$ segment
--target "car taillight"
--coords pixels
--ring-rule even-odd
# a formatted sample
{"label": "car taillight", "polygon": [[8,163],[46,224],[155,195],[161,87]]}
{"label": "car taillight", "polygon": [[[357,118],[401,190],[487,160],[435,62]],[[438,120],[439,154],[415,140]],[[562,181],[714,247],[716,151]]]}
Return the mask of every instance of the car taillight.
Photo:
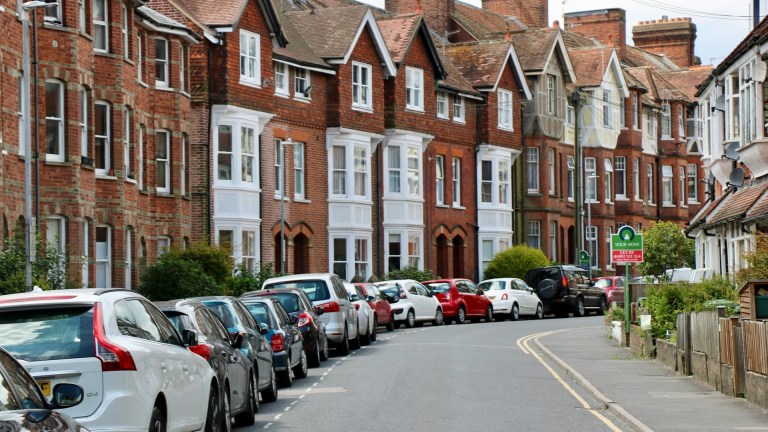
{"label": "car taillight", "polygon": [[332,301],[332,302],[325,304],[321,305],[321,308],[322,306],[324,312],[338,312],[340,311],[340,307],[338,303],[339,302]]}
{"label": "car taillight", "polygon": [[451,299],[450,293],[445,293],[444,296],[445,301],[450,301]]}
{"label": "car taillight", "polygon": [[191,346],[189,348],[190,351],[202,357],[207,361],[209,361],[211,357],[211,347],[207,344],[202,343],[197,345]]}
{"label": "car taillight", "polygon": [[501,300],[507,300],[508,298],[508,297],[507,293],[504,293],[501,298]]}
{"label": "car taillight", "polygon": [[96,357],[102,362],[102,371],[137,371],[136,366],[130,353],[125,349],[108,340],[105,333],[101,307],[101,303],[96,303],[94,309],[94,314],[93,318],[94,326],[94,335],[96,344],[95,353]]}
{"label": "car taillight", "polygon": [[568,282],[567,277],[563,276],[562,279],[562,284],[567,290],[568,286]]}
{"label": "car taillight", "polygon": [[355,303],[354,305],[356,310],[359,310],[360,306],[360,304],[359,303]]}
{"label": "car taillight", "polygon": [[407,299],[407,297],[404,291],[400,291],[399,295],[400,299]]}
{"label": "car taillight", "polygon": [[313,321],[311,315],[306,312],[303,312],[299,315],[298,320],[298,326],[300,327],[312,324]]}
{"label": "car taillight", "polygon": [[271,342],[272,350],[275,352],[279,352],[284,350],[285,348],[284,342],[283,335],[279,333],[275,333],[272,337]]}

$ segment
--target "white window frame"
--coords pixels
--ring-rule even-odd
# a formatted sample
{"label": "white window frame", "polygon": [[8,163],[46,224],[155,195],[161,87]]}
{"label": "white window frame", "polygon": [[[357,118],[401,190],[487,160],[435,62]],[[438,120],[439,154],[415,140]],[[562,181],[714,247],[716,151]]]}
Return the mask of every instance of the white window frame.
{"label": "white window frame", "polygon": [[686,168],[682,166],[678,168],[679,173],[678,178],[679,196],[679,200],[680,206],[685,207],[686,205],[686,199],[687,195],[686,190]]}
{"label": "white window frame", "polygon": [[585,239],[588,253],[590,251],[591,266],[596,268],[599,264],[599,252],[598,231],[598,227],[594,225],[586,226]]}
{"label": "white window frame", "polygon": [[[95,239],[96,251],[94,256],[96,269],[96,282],[94,288],[112,288],[112,226],[100,224],[96,226],[96,237]],[[98,241],[100,230],[106,230],[106,241],[102,242]],[[99,279],[103,279],[105,286],[99,286]]]}
{"label": "white window frame", "polygon": [[358,62],[352,62],[352,107],[367,110],[372,110],[372,67],[371,65]]}
{"label": "white window frame", "polygon": [[551,148],[548,151],[548,180],[549,184],[548,187],[548,191],[550,195],[556,195],[556,169],[555,165],[556,161],[556,156],[555,149]]}
{"label": "white window frame", "polygon": [[[155,86],[161,88],[170,88],[170,79],[169,75],[170,69],[170,45],[167,39],[160,37],[155,37]],[[164,45],[165,53],[165,57],[158,56],[158,44]],[[162,79],[159,79],[159,75],[158,71],[162,71]]]}
{"label": "white window frame", "polygon": [[[92,5],[93,44],[95,52],[109,52],[109,31],[110,29],[109,8],[108,0],[93,0]],[[102,3],[103,5],[104,17],[98,17],[96,13],[97,8],[96,3]],[[98,45],[98,39],[99,29],[102,29],[104,36],[104,42],[102,46]]]}
{"label": "white window frame", "polygon": [[406,110],[424,112],[424,73],[423,69],[406,66]]}
{"label": "white window frame", "polygon": [[309,69],[299,68],[294,68],[294,99],[302,100],[307,101],[311,100],[311,95],[310,91],[311,85],[311,74]]}
{"label": "white window frame", "polygon": [[188,162],[187,153],[189,149],[188,146],[188,138],[186,134],[183,134],[181,140],[181,152],[180,175],[180,196],[187,196],[187,184]]}
{"label": "white window frame", "polygon": [[673,183],[674,173],[671,165],[662,165],[662,204],[666,206],[670,206],[674,204],[673,189]]}
{"label": "white window frame", "polygon": [[498,121],[497,128],[510,131],[514,130],[513,125],[513,95],[511,91],[503,89],[498,89]]}
{"label": "white window frame", "polygon": [[290,90],[289,87],[289,67],[285,63],[279,62],[274,62],[273,65],[274,72],[275,94],[285,96],[289,95]]}
{"label": "white window frame", "polygon": [[684,139],[686,135],[685,126],[686,124],[684,116],[684,112],[683,107],[682,105],[678,105],[677,109],[678,113],[678,139]]}
{"label": "white window frame", "polygon": [[293,148],[294,160],[294,200],[304,200],[306,192],[305,191],[306,186],[305,183],[305,147],[303,142],[294,142]]}
{"label": "white window frame", "polygon": [[26,117],[29,111],[24,94],[24,83],[23,74],[21,74],[17,77],[18,99],[18,103],[17,105],[18,109],[17,113],[18,121],[18,155],[23,157],[26,153],[26,144],[25,137],[27,133],[26,122]]}
{"label": "white window frame", "polygon": [[[347,147],[343,145],[333,145],[329,154],[329,165],[331,168],[331,175],[329,180],[330,184],[330,196],[341,197],[347,198],[348,194],[348,179],[349,175],[348,168],[349,163],[347,155]],[[343,155],[343,158],[336,158],[339,154]],[[337,162],[342,162],[343,165],[337,164]]]}
{"label": "white window frame", "polygon": [[555,262],[557,259],[556,255],[557,247],[557,237],[558,221],[551,221],[549,229],[549,258],[551,262]]}
{"label": "white window frame", "polygon": [[598,198],[597,189],[597,178],[589,178],[596,175],[596,158],[592,157],[585,157],[584,160],[585,184],[586,184],[585,197],[584,197],[587,202],[596,203]]}
{"label": "white window frame", "polygon": [[689,204],[698,204],[698,166],[695,164],[687,164],[687,171],[688,191],[687,198]]}
{"label": "white window frame", "polygon": [[[485,208],[500,208],[507,209],[511,208],[512,194],[510,185],[511,167],[511,160],[505,158],[493,157],[489,157],[478,160],[477,186],[477,194],[480,205]],[[483,167],[486,163],[490,168],[490,178],[485,177],[486,172]],[[482,192],[485,185],[490,192],[490,194]]]}
{"label": "white window frame", "polygon": [[[384,157],[384,162],[386,167],[385,194],[391,196],[396,196],[416,198],[422,198],[422,154],[420,146],[407,144],[399,145],[387,145]],[[396,161],[398,165],[392,165]]]}
{"label": "white window frame", "polygon": [[[156,151],[156,176],[157,180],[156,185],[156,194],[170,194],[171,190],[171,163],[172,159],[171,148],[171,142],[172,138],[170,130],[158,129],[155,134],[156,148],[159,151]],[[165,166],[164,173],[162,177],[164,185],[160,186],[161,177],[160,172],[160,166]],[[164,147],[165,149],[165,154],[162,159],[159,150]],[[165,137],[164,144],[161,140],[161,135]]]}
{"label": "white window frame", "polygon": [[637,200],[641,200],[641,194],[640,171],[640,157],[635,157],[633,162],[634,188],[634,198]]}
{"label": "white window frame", "polygon": [[448,96],[446,92],[442,91],[436,91],[436,109],[437,115],[436,113],[437,118],[442,119],[448,119],[449,114],[448,113]]}
{"label": "white window frame", "polygon": [[241,29],[239,33],[240,38],[239,43],[240,75],[240,82],[259,87],[261,86],[260,42],[260,35],[256,33],[251,32]]}
{"label": "white window frame", "polygon": [[188,51],[186,46],[182,42],[179,45],[179,89],[181,92],[188,93],[187,82],[187,55]]}
{"label": "white window frame", "polygon": [[452,188],[453,192],[452,201],[452,206],[455,208],[461,208],[461,158],[454,157],[452,160]]}
{"label": "white window frame", "polygon": [[614,163],[616,187],[615,193],[616,195],[616,199],[626,199],[626,190],[627,186],[626,171],[626,156],[614,156]]}
{"label": "white window frame", "polygon": [[275,192],[274,196],[279,199],[281,195],[287,195],[284,190],[284,179],[285,175],[281,164],[284,159],[283,153],[284,149],[283,141],[280,139],[276,139],[274,147],[274,161],[275,183]]}
{"label": "white window frame", "polygon": [[[56,104],[58,112],[52,115],[46,111],[46,161],[64,162],[66,157],[65,152],[65,126],[66,122],[65,103],[65,84],[58,80],[50,79],[45,81],[46,93],[46,97],[48,97],[48,86],[58,86],[55,90],[57,99]],[[51,128],[55,128],[58,136],[54,144],[56,148],[51,152],[47,145],[48,139],[48,132]]]}
{"label": "white window frame", "polygon": [[570,202],[574,201],[575,187],[575,161],[573,156],[568,155],[566,159],[567,173],[567,198]]}
{"label": "white window frame", "polygon": [[257,250],[258,246],[257,231],[252,229],[241,228],[241,232],[238,258],[236,257],[237,262],[244,266],[247,270],[252,271],[256,270],[258,259]]}
{"label": "white window frame", "polygon": [[604,200],[607,204],[613,201],[612,186],[612,176],[613,168],[612,163],[610,158],[604,158]]}
{"label": "white window frame", "polygon": [[53,23],[57,25],[63,25],[62,12],[62,0],[53,0],[46,3],[57,4],[57,7],[44,7],[44,21],[47,23]]}
{"label": "white window frame", "polygon": [[[94,165],[96,175],[107,176],[111,168],[111,149],[112,141],[111,137],[112,133],[111,118],[112,105],[107,101],[99,100],[94,103],[94,110],[105,109],[104,120],[105,124],[103,125],[105,129],[102,134],[98,133],[101,126],[94,121],[95,138],[94,145]],[[98,161],[97,142],[103,142],[103,161]],[[94,115],[94,120],[98,119],[98,115]],[[99,166],[101,162],[102,166]]]}
{"label": "white window frame", "polygon": [[130,110],[127,106],[123,111],[124,120],[123,141],[124,176],[127,180],[131,174],[131,148],[132,115]]}
{"label": "white window frame", "polygon": [[669,102],[663,102],[661,112],[661,133],[662,139],[671,139],[671,106]]}
{"label": "white window frame", "polygon": [[648,204],[654,204],[653,181],[654,163],[648,163],[646,171],[647,191],[646,195]]}
{"label": "white window frame", "polygon": [[90,280],[90,223],[88,219],[84,219],[82,223],[82,252],[81,275],[82,288],[88,288],[90,283],[89,278]]}
{"label": "white window frame", "polygon": [[[334,199],[342,199],[368,202],[371,198],[371,174],[370,151],[367,145],[351,144],[333,145],[328,155],[328,164],[331,175],[328,180],[329,198]],[[338,150],[343,157],[343,166],[337,166],[335,156]]]}
{"label": "white window frame", "polygon": [[125,266],[125,288],[131,290],[132,288],[132,276],[133,262],[132,258],[133,248],[133,230],[128,227],[125,230],[125,260],[124,258]]}
{"label": "white window frame", "polygon": [[607,128],[613,128],[613,123],[612,92],[607,89],[602,89],[602,104],[603,126]]}
{"label": "white window frame", "polygon": [[[235,161],[240,163],[233,165],[239,167],[237,180],[244,185],[250,185],[253,187],[258,187],[258,145],[257,128],[247,124],[240,124],[237,142],[241,143],[239,147],[235,147],[235,143],[233,141],[233,150],[238,149]],[[246,180],[244,175],[249,159],[251,171],[250,174],[252,180]],[[246,152],[251,150],[251,153]]]}
{"label": "white window frame", "polygon": [[145,151],[144,147],[145,125],[139,125],[138,132],[138,154],[137,158],[138,170],[137,183],[139,190],[144,190],[144,180],[145,170],[144,163]]}
{"label": "white window frame", "polygon": [[445,206],[445,155],[436,155],[435,159],[436,181],[435,191],[436,201],[437,206]]}
{"label": "white window frame", "polygon": [[541,250],[541,222],[538,220],[528,221],[527,243],[529,247],[536,249]]}
{"label": "white window frame", "polygon": [[90,107],[89,102],[90,98],[88,89],[84,87],[81,87],[80,92],[80,117],[79,121],[80,145],[81,157],[88,157],[89,153],[88,151],[89,125],[89,115]]}
{"label": "white window frame", "polygon": [[66,220],[63,216],[57,215],[53,215],[46,218],[46,244],[55,248],[57,254],[59,259],[60,271],[65,271],[64,267],[67,249],[67,227]]}
{"label": "white window frame", "polygon": [[369,189],[370,166],[368,154],[368,150],[360,146],[354,146],[352,150],[352,163],[353,175],[352,173],[353,186],[352,190],[354,198],[368,198],[370,195]]}
{"label": "white window frame", "polygon": [[552,115],[557,115],[557,86],[556,88],[557,77],[551,74],[547,74],[547,114]]}
{"label": "white window frame", "polygon": [[171,249],[172,245],[172,240],[170,236],[161,235],[157,237],[157,258],[159,258],[165,253]]}
{"label": "white window frame", "polygon": [[453,100],[453,122],[465,123],[465,105],[464,98],[458,95],[454,95]]}
{"label": "white window frame", "polygon": [[136,51],[137,57],[136,61],[137,65],[137,79],[139,83],[144,83],[143,73],[143,45],[142,36],[143,36],[140,32],[137,36],[137,42]]}
{"label": "white window frame", "polygon": [[640,115],[639,98],[637,93],[633,93],[632,97],[633,109],[633,129],[637,130],[641,129],[640,119]]}
{"label": "white window frame", "polygon": [[85,0],[78,0],[78,29],[81,34],[87,34],[87,22]]}
{"label": "white window frame", "polygon": [[[335,270],[336,265],[344,268],[344,274],[339,277],[352,279],[350,278],[358,273],[358,268],[363,267],[364,271],[363,278],[367,280],[371,275],[372,240],[371,236],[355,234],[331,234],[329,241],[329,272],[339,275]],[[342,259],[337,260],[335,247],[337,240],[344,245],[344,251]],[[357,254],[358,248],[362,244],[364,250]]]}
{"label": "white window frame", "polygon": [[527,175],[527,191],[530,193],[540,193],[540,174],[539,170],[540,156],[539,148],[533,147],[528,147],[526,150],[527,159],[526,163]]}
{"label": "white window frame", "polygon": [[129,32],[128,15],[128,11],[125,4],[121,4],[121,27],[122,49],[123,59],[130,59],[129,44]]}
{"label": "white window frame", "polygon": [[626,127],[626,102],[624,98],[620,95],[619,98],[619,109],[620,127],[623,129],[627,128]]}
{"label": "white window frame", "polygon": [[[385,274],[395,270],[407,267],[415,267],[422,270],[425,262],[422,258],[424,255],[424,240],[422,231],[403,229],[385,229],[385,236]],[[400,254],[396,255],[391,254],[391,245],[394,243],[399,244]],[[390,265],[390,261],[399,260],[399,267],[395,268]],[[392,241],[392,239],[399,239],[399,241]]]}

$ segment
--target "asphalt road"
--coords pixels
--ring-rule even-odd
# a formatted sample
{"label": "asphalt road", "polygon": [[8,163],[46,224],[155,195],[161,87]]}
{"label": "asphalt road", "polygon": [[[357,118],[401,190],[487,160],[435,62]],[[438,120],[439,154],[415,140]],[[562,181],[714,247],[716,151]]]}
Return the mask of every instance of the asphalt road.
{"label": "asphalt road", "polygon": [[442,431],[560,431],[585,432],[631,430],[608,412],[556,366],[535,352],[527,352],[523,338],[545,332],[600,325],[602,317],[509,321],[432,327],[428,324],[421,328],[398,330],[388,333],[381,327],[378,341],[345,357],[333,356],[319,368],[311,369],[308,377],[294,381],[292,388],[280,388],[278,402],[262,404],[254,426],[235,429],[239,431]]}

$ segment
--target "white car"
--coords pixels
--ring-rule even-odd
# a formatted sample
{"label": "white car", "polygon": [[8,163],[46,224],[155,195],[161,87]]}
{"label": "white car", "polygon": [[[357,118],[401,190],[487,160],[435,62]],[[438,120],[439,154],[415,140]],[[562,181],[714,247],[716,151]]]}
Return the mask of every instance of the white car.
{"label": "white car", "polygon": [[144,297],[130,290],[107,289],[79,289],[25,293],[0,296],[0,345],[21,361],[49,398],[52,387],[60,383],[71,383],[82,387],[85,397],[81,404],[61,410],[92,432],[99,431],[209,431],[224,423],[225,418],[215,373],[205,359],[186,348],[197,344],[196,332],[189,330],[180,335],[166,316]]}
{"label": "white car", "polygon": [[399,300],[392,307],[393,311],[399,310],[399,313],[394,313],[395,325],[395,329],[402,323],[409,328],[422,325],[426,322],[431,322],[435,325],[443,325],[444,321],[442,308],[437,298],[435,298],[432,292],[419,282],[409,279],[402,279],[379,282],[375,284],[384,294],[391,298]]}
{"label": "white car", "polygon": [[345,281],[344,285],[354,306],[357,311],[358,319],[358,329],[361,345],[367,345],[376,340],[377,329],[375,323],[375,314],[369,303],[365,299],[365,297],[359,288],[353,284]]}
{"label": "white car", "polygon": [[510,320],[516,320],[522,315],[528,315],[540,320],[543,316],[543,306],[541,301],[533,289],[528,286],[523,280],[515,278],[499,278],[482,281],[477,287],[484,291],[487,298],[492,301],[494,314],[504,315],[508,316]]}

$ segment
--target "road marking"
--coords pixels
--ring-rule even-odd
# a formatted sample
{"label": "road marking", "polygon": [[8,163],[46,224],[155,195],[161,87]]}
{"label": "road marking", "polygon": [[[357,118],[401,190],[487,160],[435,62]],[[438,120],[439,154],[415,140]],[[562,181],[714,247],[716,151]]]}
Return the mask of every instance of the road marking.
{"label": "road marking", "polygon": [[523,353],[530,356],[531,353],[529,349],[526,345],[527,341],[531,339],[552,334],[559,331],[549,331],[547,332],[543,332],[530,335],[519,338],[516,342],[516,344]]}
{"label": "road marking", "polygon": [[323,373],[323,376],[327,376],[329,373],[330,372],[327,372]]}
{"label": "road marking", "polygon": [[268,423],[262,428],[267,429],[274,423],[271,422],[269,423]]}
{"label": "road marking", "polygon": [[293,401],[290,405],[292,406],[296,404],[297,403],[299,402],[297,401]]}
{"label": "road marking", "polygon": [[275,415],[274,420],[279,420],[282,415],[282,413]]}
{"label": "road marking", "polygon": [[584,409],[592,414],[604,423],[610,429],[615,432],[623,432],[613,422],[599,412],[592,409],[590,405],[553,369],[533,350],[527,344],[532,340],[537,341],[541,337],[554,333],[555,332],[546,332],[537,334],[518,339],[518,344],[524,348],[524,352],[531,355],[548,370],[555,379],[581,404]]}
{"label": "road marking", "polygon": [[305,397],[306,395],[307,394],[303,394],[301,395],[297,398],[301,399]]}
{"label": "road marking", "polygon": [[287,406],[289,407],[284,408],[284,412],[288,412],[291,408],[291,406]]}

